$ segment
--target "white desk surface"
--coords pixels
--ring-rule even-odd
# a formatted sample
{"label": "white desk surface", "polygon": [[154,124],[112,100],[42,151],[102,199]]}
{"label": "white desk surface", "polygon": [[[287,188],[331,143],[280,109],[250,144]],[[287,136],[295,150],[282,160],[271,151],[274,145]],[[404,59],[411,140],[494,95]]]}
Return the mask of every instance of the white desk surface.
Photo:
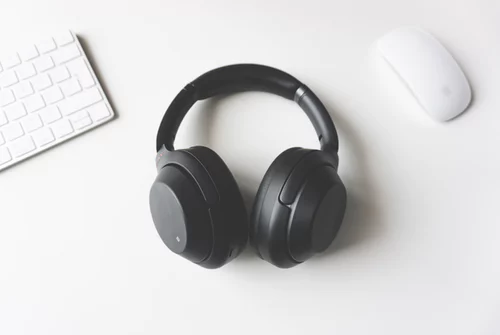
{"label": "white desk surface", "polygon": [[[0,335],[128,334],[455,334],[500,334],[500,38],[500,3],[496,0],[462,0],[240,1],[102,1],[35,0],[31,1],[3,1],[0,12],[0,37],[2,53],[66,27],[78,33],[119,116],[115,121],[38,156],[0,174]],[[159,239],[149,214],[148,192],[155,175],[154,160],[156,129],[167,105],[183,85],[210,68],[238,62],[264,63],[288,71],[312,87],[326,104],[338,128],[341,141],[341,174],[350,195],[345,223],[330,251],[288,271],[276,269],[248,251],[220,270],[210,271],[196,266],[171,253]],[[177,146],[203,144],[214,148],[233,170],[249,206],[266,168],[279,153],[290,146],[318,147],[311,124],[294,104],[264,93],[246,93],[198,104],[181,129]],[[403,87],[376,69],[371,43],[385,32],[403,25],[420,25],[436,35],[453,53],[466,72],[474,89],[474,104],[462,117],[443,125],[432,122]]]}

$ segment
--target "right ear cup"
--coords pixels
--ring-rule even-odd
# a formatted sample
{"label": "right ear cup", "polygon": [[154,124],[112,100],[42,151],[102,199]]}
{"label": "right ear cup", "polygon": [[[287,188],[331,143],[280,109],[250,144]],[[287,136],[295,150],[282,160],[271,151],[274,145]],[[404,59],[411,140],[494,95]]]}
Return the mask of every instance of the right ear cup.
{"label": "right ear cup", "polygon": [[323,251],[331,244],[339,229],[344,215],[347,197],[345,188],[336,172],[337,162],[334,156],[322,151],[293,148],[284,152],[273,162],[265,176],[257,195],[252,218],[251,236],[252,244],[263,259],[279,267],[286,268],[294,266],[303,262],[315,254]]}
{"label": "right ear cup", "polygon": [[250,242],[260,257],[264,259],[269,256],[259,247],[268,243],[266,232],[268,228],[268,222],[263,217],[269,216],[274,208],[275,200],[269,201],[269,199],[277,199],[288,176],[296,165],[304,155],[311,151],[306,149],[295,147],[286,150],[279,155],[272,163],[266,172],[260,185],[255,198],[251,218],[251,225],[249,231]]}
{"label": "right ear cup", "polygon": [[225,163],[215,152],[205,147],[194,147],[186,150],[166,151],[160,155],[159,172],[150,192],[150,205],[154,223],[164,243],[174,252],[201,266],[208,268],[218,268],[237,256],[243,249],[247,242],[248,230],[248,220],[243,200],[235,180]]}

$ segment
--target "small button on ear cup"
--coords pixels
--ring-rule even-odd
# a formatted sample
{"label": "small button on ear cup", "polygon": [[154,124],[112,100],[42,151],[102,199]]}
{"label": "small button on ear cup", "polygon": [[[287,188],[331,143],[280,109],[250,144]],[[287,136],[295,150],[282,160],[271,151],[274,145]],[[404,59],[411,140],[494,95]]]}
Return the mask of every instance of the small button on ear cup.
{"label": "small button on ear cup", "polygon": [[154,223],[160,236],[169,249],[195,263],[199,263],[206,259],[211,254],[213,241],[212,234],[212,226],[207,206],[199,189],[190,175],[177,166],[166,166],[159,173],[150,191],[150,207]]}

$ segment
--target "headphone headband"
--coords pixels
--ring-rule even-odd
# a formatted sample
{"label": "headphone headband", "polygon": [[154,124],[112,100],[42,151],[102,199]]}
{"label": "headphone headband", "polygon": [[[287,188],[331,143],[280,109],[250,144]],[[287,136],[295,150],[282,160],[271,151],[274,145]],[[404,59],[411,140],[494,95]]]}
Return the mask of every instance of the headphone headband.
{"label": "headphone headband", "polygon": [[174,150],[174,140],[179,127],[184,117],[196,101],[203,100],[221,94],[228,94],[247,91],[260,91],[275,94],[296,102],[307,115],[314,127],[321,145],[321,150],[331,153],[336,157],[338,150],[338,136],[334,125],[325,107],[316,95],[306,86],[292,76],[280,70],[267,66],[252,64],[236,64],[215,69],[202,75],[186,86],[174,99],[168,108],[161,122],[157,136],[157,152],[164,146],[168,150]]}

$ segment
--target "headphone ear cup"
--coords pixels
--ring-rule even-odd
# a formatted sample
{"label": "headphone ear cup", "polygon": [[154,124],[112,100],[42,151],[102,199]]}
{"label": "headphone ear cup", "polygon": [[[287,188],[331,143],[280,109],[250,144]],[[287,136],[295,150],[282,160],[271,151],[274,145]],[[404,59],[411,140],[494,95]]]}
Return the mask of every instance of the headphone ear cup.
{"label": "headphone ear cup", "polygon": [[332,242],[342,222],[346,205],[346,190],[336,171],[336,162],[334,157],[322,151],[300,149],[291,151],[286,151],[278,157],[267,172],[257,198],[252,218],[253,244],[263,259],[279,267],[288,268],[303,262],[316,253],[324,251]]}
{"label": "headphone ear cup", "polygon": [[248,220],[243,200],[235,180],[223,160],[213,151],[205,147],[194,147],[189,149],[165,152],[161,159],[161,168],[150,192],[150,205],[154,223],[164,243],[174,252],[201,266],[208,268],[218,268],[237,256],[243,250],[248,238]]}

